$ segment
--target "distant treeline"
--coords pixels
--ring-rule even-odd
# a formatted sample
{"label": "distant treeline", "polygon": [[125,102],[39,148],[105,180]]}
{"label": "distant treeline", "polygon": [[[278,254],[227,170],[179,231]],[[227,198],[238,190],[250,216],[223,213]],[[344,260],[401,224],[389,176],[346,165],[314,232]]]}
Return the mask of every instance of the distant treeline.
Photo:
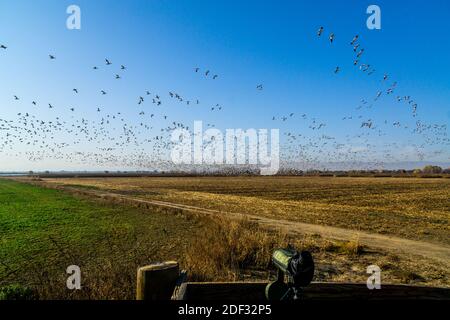
{"label": "distant treeline", "polygon": [[[201,176],[257,176],[261,174],[258,168],[227,168],[226,169],[187,171],[179,171],[175,170],[167,171],[125,171],[77,172],[52,172],[48,171],[44,172],[35,172],[31,171],[23,174],[38,178],[65,178],[84,177],[88,178],[103,177],[158,177],[167,176],[178,177]],[[435,178],[443,177],[450,178],[450,168],[444,169],[438,166],[433,166],[429,165],[420,169],[408,170],[401,169],[395,170],[315,170],[301,170],[290,168],[283,168],[275,175],[280,176],[311,176],[334,177],[412,177]]]}

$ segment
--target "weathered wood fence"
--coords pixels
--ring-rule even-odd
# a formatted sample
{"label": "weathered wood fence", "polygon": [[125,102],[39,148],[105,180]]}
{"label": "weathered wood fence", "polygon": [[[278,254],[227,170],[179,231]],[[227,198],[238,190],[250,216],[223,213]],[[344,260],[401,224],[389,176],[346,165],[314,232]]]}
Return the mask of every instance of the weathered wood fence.
{"label": "weathered wood fence", "polygon": [[[174,261],[168,261],[139,268],[137,274],[137,288],[136,299],[142,300],[242,300],[264,301],[267,282],[187,282],[187,271],[180,271],[178,263]],[[450,289],[443,288],[403,285],[384,285],[378,290],[369,290],[365,284],[345,283],[313,282],[304,289],[304,300],[328,301],[333,300],[415,300],[450,300]]]}

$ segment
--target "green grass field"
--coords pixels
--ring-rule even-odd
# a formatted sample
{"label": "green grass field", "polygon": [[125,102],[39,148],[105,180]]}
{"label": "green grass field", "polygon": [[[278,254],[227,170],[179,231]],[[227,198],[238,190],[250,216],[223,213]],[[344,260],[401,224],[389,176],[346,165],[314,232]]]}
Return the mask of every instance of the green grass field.
{"label": "green grass field", "polygon": [[[337,242],[315,235],[298,237],[266,230],[247,220],[231,221],[224,217],[207,218],[170,208],[151,207],[137,208],[131,203],[120,204],[67,190],[59,190],[36,185],[33,181],[23,182],[0,179],[0,300],[10,293],[27,292],[24,288],[31,288],[34,295],[40,299],[134,299],[137,267],[158,261],[177,260],[183,269],[187,269],[190,279],[203,281],[264,280],[274,276],[274,270],[269,267],[270,256],[274,248],[290,245],[312,251],[316,264],[315,281],[366,282],[366,266],[377,263],[383,270],[383,278],[386,283],[410,283],[428,285],[448,286],[448,268],[444,265],[423,258],[404,256],[360,246],[356,240],[348,242]],[[78,265],[82,271],[82,290],[72,292],[66,288],[66,268],[70,265]],[[19,285],[19,290],[1,290],[9,285]],[[172,184],[171,179],[162,182]]]}
{"label": "green grass field", "polygon": [[[37,287],[41,297],[55,296],[55,292],[61,297],[72,293],[65,290],[66,267],[73,264],[80,266],[88,278],[90,273],[96,273],[96,279],[85,279],[92,292],[85,292],[83,297],[100,296],[107,298],[133,298],[132,288],[124,293],[124,287],[117,283],[120,292],[115,292],[116,288],[104,288],[98,275],[103,267],[105,278],[117,276],[113,273],[123,273],[122,281],[129,283],[128,288],[134,285],[136,267],[154,261],[179,258],[180,249],[186,244],[185,240],[195,231],[198,226],[195,221],[186,220],[164,212],[144,212],[136,208],[129,208],[77,198],[60,191],[42,188],[26,184],[0,179],[0,286],[15,283]],[[52,293],[45,292],[51,287]],[[116,270],[119,266],[125,270]]]}

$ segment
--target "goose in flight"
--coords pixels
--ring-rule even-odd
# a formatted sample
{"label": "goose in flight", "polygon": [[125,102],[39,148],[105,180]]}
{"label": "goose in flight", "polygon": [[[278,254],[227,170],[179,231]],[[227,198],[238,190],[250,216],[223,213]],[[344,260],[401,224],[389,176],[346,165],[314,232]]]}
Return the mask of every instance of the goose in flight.
{"label": "goose in flight", "polygon": [[214,74],[213,79],[216,79],[218,76],[219,75],[215,75]]}
{"label": "goose in flight", "polygon": [[317,36],[319,36],[320,37],[323,31],[323,27],[321,25],[317,32]]}
{"label": "goose in flight", "polygon": [[194,69],[196,73],[198,72],[200,68],[197,67]]}
{"label": "goose in flight", "polygon": [[102,90],[101,89],[101,94],[104,95],[106,95],[106,91]]}
{"label": "goose in flight", "polygon": [[115,77],[115,79],[120,79],[121,78],[120,75],[116,74]]}
{"label": "goose in flight", "polygon": [[123,65],[121,65],[121,70],[125,70],[127,68]]}
{"label": "goose in flight", "polygon": [[55,56],[51,55],[49,55],[49,58],[52,60],[56,59],[55,58]]}
{"label": "goose in flight", "polygon": [[335,74],[339,72],[340,71],[340,67],[338,66],[337,66],[334,72]]}
{"label": "goose in flight", "polygon": [[329,37],[330,43],[334,43],[333,42],[335,38],[335,37],[334,33],[331,33]]}
{"label": "goose in flight", "polygon": [[205,73],[205,77],[206,75],[207,77],[210,72],[208,69]]}
{"label": "goose in flight", "polygon": [[262,84],[258,84],[260,85],[256,85],[258,86],[256,87],[258,90],[262,90],[263,89],[263,85]]}
{"label": "goose in flight", "polygon": [[19,100],[19,98],[15,95],[14,94],[14,99],[17,100]]}
{"label": "goose in flight", "polygon": [[355,44],[358,39],[359,35],[355,35],[353,39],[350,44],[353,45]]}
{"label": "goose in flight", "polygon": [[73,91],[78,94],[78,90],[75,88],[74,87]]}
{"label": "goose in flight", "polygon": [[363,64],[361,65],[360,65],[359,69],[364,72],[368,70],[370,68],[370,64]]}
{"label": "goose in flight", "polygon": [[112,63],[107,59],[105,59],[106,65],[111,65]]}
{"label": "goose in flight", "polygon": [[0,44],[0,47],[1,49],[5,49],[6,51],[7,47],[6,46],[2,44],[1,46]]}
{"label": "goose in flight", "polygon": [[32,101],[32,104],[36,106],[36,102],[34,101]]}
{"label": "goose in flight", "polygon": [[99,68],[96,66],[94,66],[93,69],[96,70]]}

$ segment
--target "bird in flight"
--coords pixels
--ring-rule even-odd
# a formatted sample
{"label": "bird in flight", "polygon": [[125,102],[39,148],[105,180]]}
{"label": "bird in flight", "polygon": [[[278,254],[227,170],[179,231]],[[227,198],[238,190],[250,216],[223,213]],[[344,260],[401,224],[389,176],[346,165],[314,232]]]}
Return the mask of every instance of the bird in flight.
{"label": "bird in flight", "polygon": [[205,73],[205,77],[206,75],[207,77],[210,72],[208,69]]}
{"label": "bird in flight", "polygon": [[15,94],[14,96],[15,100],[19,100],[19,99]]}
{"label": "bird in flight", "polygon": [[115,79],[120,79],[121,78],[117,73],[115,76]]}
{"label": "bird in flight", "polygon": [[6,51],[7,47],[6,46],[2,44],[1,46],[0,44],[0,47],[1,49],[5,49]]}
{"label": "bird in flight", "polygon": [[334,73],[336,74],[337,73],[340,71],[340,67],[338,65],[335,69]]}
{"label": "bird in flight", "polygon": [[93,69],[96,70],[99,68],[96,66],[94,66]]}
{"label": "bird in flight", "polygon": [[75,88],[72,90],[76,93],[78,93],[78,90]]}
{"label": "bird in flight", "polygon": [[55,56],[51,55],[49,55],[49,58],[52,60],[56,59],[55,58]]}
{"label": "bird in flight", "polygon": [[355,35],[353,39],[350,44],[353,45],[355,44],[358,39],[359,35]]}
{"label": "bird in flight", "polygon": [[329,37],[330,43],[332,43],[334,41],[335,37],[334,33],[331,33]]}
{"label": "bird in flight", "polygon": [[127,68],[123,65],[121,65],[121,69],[124,70]]}
{"label": "bird in flight", "polygon": [[112,63],[107,59],[105,59],[106,65],[111,65]]}
{"label": "bird in flight", "polygon": [[106,92],[103,90],[101,90],[101,93],[104,95],[106,95]]}
{"label": "bird in flight", "polygon": [[256,89],[261,90],[263,89],[263,85],[261,84],[260,84],[256,86]]}
{"label": "bird in flight", "polygon": [[318,29],[317,33],[318,34],[316,35],[320,37],[323,31],[323,27],[322,26]]}
{"label": "bird in flight", "polygon": [[199,68],[197,66],[194,70],[196,71],[194,72],[198,72],[199,70]]}
{"label": "bird in flight", "polygon": [[213,79],[216,79],[218,76],[219,75],[215,75],[214,74]]}

